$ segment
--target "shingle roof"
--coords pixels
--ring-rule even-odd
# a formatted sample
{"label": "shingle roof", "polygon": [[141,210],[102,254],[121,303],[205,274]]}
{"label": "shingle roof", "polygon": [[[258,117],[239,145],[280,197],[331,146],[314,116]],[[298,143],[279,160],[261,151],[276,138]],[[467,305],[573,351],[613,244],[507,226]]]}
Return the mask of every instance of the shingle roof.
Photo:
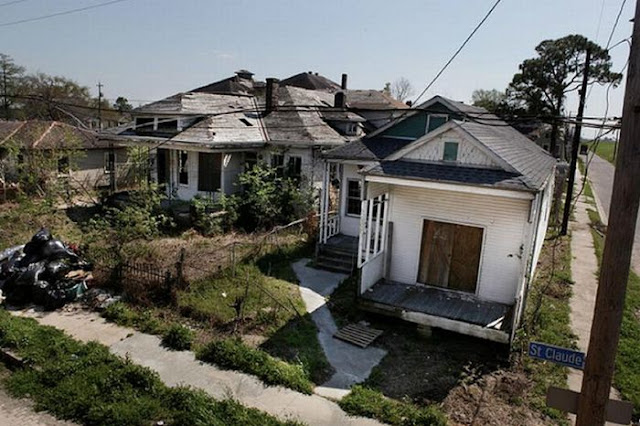
{"label": "shingle roof", "polygon": [[368,170],[367,174],[391,177],[408,178],[422,180],[490,187],[506,189],[529,190],[528,186],[524,181],[522,176],[517,173],[502,170],[466,167],[432,163],[425,163],[410,161],[398,160],[396,161],[385,161]]}
{"label": "shingle roof", "polygon": [[504,160],[521,174],[526,182],[531,188],[540,189],[554,169],[556,163],[556,159],[528,138],[512,127],[494,117],[489,124],[483,121],[475,122],[457,122],[461,127],[495,154]]}
{"label": "shingle roof", "polygon": [[135,109],[131,112],[135,115],[151,114],[152,115],[165,114],[188,115],[207,115],[225,112],[241,110],[245,108],[254,108],[254,102],[252,98],[247,96],[218,94],[198,92],[188,92],[177,94],[155,102],[150,103]]}
{"label": "shingle roof", "polygon": [[393,138],[391,137],[377,137],[373,138],[365,138],[356,140],[331,150],[325,153],[324,157],[328,159],[343,159],[350,160],[377,161],[381,160],[402,148],[413,142],[413,140]]}
{"label": "shingle roof", "polygon": [[312,90],[317,90],[336,91],[341,89],[340,85],[319,74],[310,72],[303,72],[287,78],[278,83],[282,86],[292,86]]}
{"label": "shingle roof", "polygon": [[375,110],[382,109],[405,109],[409,108],[406,104],[379,90],[347,90],[346,97],[347,105],[352,108],[371,109]]}

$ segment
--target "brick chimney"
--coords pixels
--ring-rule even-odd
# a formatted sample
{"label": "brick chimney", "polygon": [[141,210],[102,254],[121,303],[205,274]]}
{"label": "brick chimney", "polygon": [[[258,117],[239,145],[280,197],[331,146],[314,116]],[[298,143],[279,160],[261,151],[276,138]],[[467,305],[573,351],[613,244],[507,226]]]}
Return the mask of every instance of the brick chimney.
{"label": "brick chimney", "polygon": [[266,81],[265,107],[265,113],[267,114],[273,111],[277,110],[278,106],[278,79],[274,78],[267,78]]}
{"label": "brick chimney", "polygon": [[347,90],[347,83],[348,75],[345,73],[343,73],[341,79],[341,89],[343,90]]}
{"label": "brick chimney", "polygon": [[344,109],[346,106],[346,96],[344,92],[340,91],[335,93],[334,98],[334,107]]}

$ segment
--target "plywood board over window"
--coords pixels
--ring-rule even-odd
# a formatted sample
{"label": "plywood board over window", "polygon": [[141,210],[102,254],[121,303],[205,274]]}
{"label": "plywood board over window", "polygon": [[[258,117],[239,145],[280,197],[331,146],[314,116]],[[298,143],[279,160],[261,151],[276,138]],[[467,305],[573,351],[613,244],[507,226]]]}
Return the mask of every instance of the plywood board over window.
{"label": "plywood board over window", "polygon": [[424,220],[423,227],[419,269],[417,281],[421,283],[448,288],[461,291],[475,293],[477,285],[484,228],[428,220]]}

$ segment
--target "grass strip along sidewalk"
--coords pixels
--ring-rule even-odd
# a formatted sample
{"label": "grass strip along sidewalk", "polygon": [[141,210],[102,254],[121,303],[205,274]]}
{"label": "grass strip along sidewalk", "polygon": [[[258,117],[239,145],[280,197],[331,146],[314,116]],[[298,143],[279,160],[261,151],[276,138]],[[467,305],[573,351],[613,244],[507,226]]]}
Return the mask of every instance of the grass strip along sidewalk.
{"label": "grass strip along sidewalk", "polygon": [[27,368],[17,370],[8,377],[4,384],[13,396],[32,398],[36,404],[36,409],[47,410],[60,418],[90,425],[147,425],[162,421],[166,424],[183,425],[266,425],[297,424],[292,422],[283,422],[258,410],[247,408],[232,400],[217,401],[204,392],[185,387],[170,388],[163,384],[156,373],[111,354],[105,346],[92,342],[86,344],[78,342],[53,327],[42,326],[32,319],[14,317],[4,310],[0,310],[0,347],[9,349],[24,359]]}

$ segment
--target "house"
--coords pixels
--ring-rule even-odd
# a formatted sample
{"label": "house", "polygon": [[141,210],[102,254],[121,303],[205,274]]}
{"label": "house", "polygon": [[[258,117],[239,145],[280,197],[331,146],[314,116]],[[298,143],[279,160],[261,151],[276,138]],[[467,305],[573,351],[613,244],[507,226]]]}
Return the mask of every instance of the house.
{"label": "house", "polygon": [[221,193],[231,194],[237,191],[236,182],[237,175],[243,171],[245,162],[255,162],[259,151],[264,148],[267,138],[259,109],[254,97],[246,94],[224,94],[210,93],[202,90],[176,94],[133,110],[134,123],[126,128],[117,130],[118,138],[131,144],[149,147],[153,166],[152,177],[160,184],[165,185],[168,195],[179,199],[188,200],[198,195],[215,198]]}
{"label": "house", "polygon": [[326,160],[321,201],[318,264],[335,269],[357,267],[359,275],[358,302],[364,309],[397,317],[425,326],[445,329],[503,343],[511,342],[523,312],[528,287],[539,257],[548,221],[554,182],[555,159],[516,130],[483,109],[436,96],[398,119],[361,139],[325,153]]}
{"label": "house", "polygon": [[111,172],[115,171],[115,182],[125,186],[130,178],[130,171],[126,146],[102,136],[94,131],[80,128],[59,121],[49,121],[29,120],[27,121],[0,121],[0,159],[2,163],[1,179],[6,183],[14,179],[20,166],[27,167],[29,158],[42,154],[42,160],[35,167],[41,168],[44,161],[58,176],[67,180],[74,186],[92,189],[109,186],[111,179]]}

